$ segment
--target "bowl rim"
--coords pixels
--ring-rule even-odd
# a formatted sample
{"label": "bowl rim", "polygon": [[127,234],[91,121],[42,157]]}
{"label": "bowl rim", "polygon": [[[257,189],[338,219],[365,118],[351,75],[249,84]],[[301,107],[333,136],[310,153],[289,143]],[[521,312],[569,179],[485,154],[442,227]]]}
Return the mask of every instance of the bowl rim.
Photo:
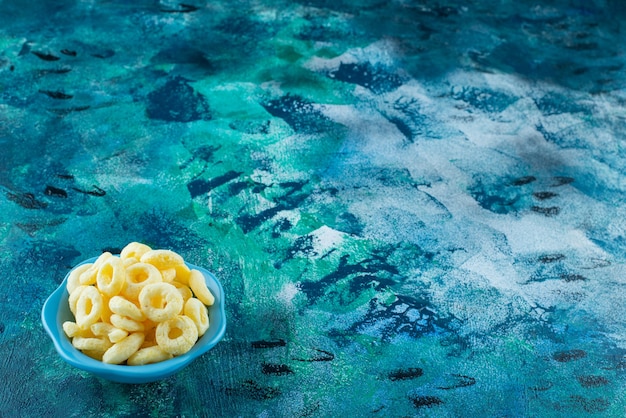
{"label": "bowl rim", "polygon": [[[178,372],[198,357],[206,353],[212,348],[223,338],[226,328],[226,319],[223,287],[214,274],[202,267],[186,262],[187,267],[198,270],[202,272],[208,287],[216,298],[214,304],[208,307],[210,320],[210,325],[207,331],[190,350],[186,353],[158,363],[136,366],[107,364],[89,357],[73,346],[63,330],[62,326],[63,322],[74,319],[67,304],[69,294],[67,290],[67,281],[70,274],[76,267],[86,263],[93,263],[98,257],[92,257],[81,262],[72,267],[56,290],[47,298],[42,307],[41,318],[44,329],[52,340],[57,352],[65,362],[79,369],[92,373],[105,379],[125,383],[145,383],[165,378]],[[216,322],[213,318],[221,319]]]}

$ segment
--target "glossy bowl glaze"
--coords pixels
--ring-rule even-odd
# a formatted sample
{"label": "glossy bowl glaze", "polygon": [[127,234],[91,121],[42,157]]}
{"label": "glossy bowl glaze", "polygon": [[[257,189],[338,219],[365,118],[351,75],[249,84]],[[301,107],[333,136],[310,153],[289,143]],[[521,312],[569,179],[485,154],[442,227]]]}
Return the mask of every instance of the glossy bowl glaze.
{"label": "glossy bowl glaze", "polygon": [[[105,379],[122,383],[136,384],[152,382],[165,378],[177,373],[216,345],[224,336],[226,328],[226,320],[224,302],[224,292],[220,283],[212,273],[201,267],[186,263],[189,268],[198,270],[203,273],[207,286],[216,298],[214,304],[208,308],[210,326],[206,332],[187,353],[159,363],[137,366],[117,365],[107,364],[89,357],[73,347],[71,341],[63,331],[62,324],[66,321],[74,321],[74,317],[69,308],[68,299],[69,295],[66,286],[69,272],[59,287],[51,294],[45,302],[42,309],[42,322],[45,329],[51,338],[57,351],[64,361],[77,368],[91,373]],[[92,263],[98,258],[94,257],[77,264]]]}

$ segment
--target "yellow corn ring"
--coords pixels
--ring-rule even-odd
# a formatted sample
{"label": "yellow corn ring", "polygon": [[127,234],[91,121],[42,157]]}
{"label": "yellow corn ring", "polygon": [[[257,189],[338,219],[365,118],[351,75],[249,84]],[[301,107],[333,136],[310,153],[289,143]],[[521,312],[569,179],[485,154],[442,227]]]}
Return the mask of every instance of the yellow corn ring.
{"label": "yellow corn ring", "polygon": [[122,249],[120,253],[120,258],[125,259],[135,258],[135,259],[139,260],[143,254],[151,250],[149,246],[141,243],[135,242],[131,242]]}
{"label": "yellow corn ring", "polygon": [[97,273],[100,267],[108,258],[112,257],[112,254],[109,252],[105,252],[100,255],[90,267],[80,274],[79,279],[80,284],[85,285],[91,285],[96,283]]}
{"label": "yellow corn ring", "polygon": [[183,284],[187,285],[188,283],[190,272],[191,272],[189,268],[186,264],[181,264],[174,267],[176,271],[176,276],[175,280]]}
{"label": "yellow corn ring", "polygon": [[184,302],[181,295],[172,284],[166,283],[147,284],[141,291],[139,295],[139,302],[142,311],[148,319],[157,322],[162,322],[170,319],[182,312]]}
{"label": "yellow corn ring", "polygon": [[68,337],[71,338],[78,336],[85,337],[94,337],[94,335],[90,329],[81,329],[75,322],[71,321],[65,321],[62,325],[63,330]]}
{"label": "yellow corn ring", "polygon": [[171,283],[175,280],[176,276],[176,270],[173,266],[171,268],[160,270],[164,282]]}
{"label": "yellow corn ring", "polygon": [[140,332],[136,332],[129,335],[120,341],[114,344],[108,349],[107,349],[102,358],[102,362],[110,364],[119,364],[125,361],[139,349],[144,340],[144,334]]}
{"label": "yellow corn ring", "polygon": [[96,280],[97,286],[101,293],[109,297],[117,295],[121,292],[126,282],[126,272],[123,261],[118,257],[112,256],[103,262],[98,271]]}
{"label": "yellow corn ring", "polygon": [[83,290],[89,286],[86,285],[80,285],[74,289],[69,295],[68,299],[68,303],[70,310],[75,317],[76,314],[76,307],[78,299]]}
{"label": "yellow corn ring", "polygon": [[150,264],[140,262],[129,266],[126,270],[126,286],[122,293],[128,300],[137,300],[138,297],[143,287],[149,284],[162,282],[162,277],[160,271],[154,266]]}
{"label": "yellow corn ring", "polygon": [[96,350],[81,350],[83,353],[84,354],[98,361],[102,361],[102,356],[103,358],[104,351]]}
{"label": "yellow corn ring", "polygon": [[185,303],[183,311],[185,316],[189,317],[195,324],[198,330],[198,335],[199,337],[203,336],[206,331],[209,327],[209,320],[208,311],[206,307],[199,299],[195,298],[189,298]]}
{"label": "yellow corn ring", "polygon": [[208,306],[213,305],[214,301],[214,297],[208,288],[206,284],[205,278],[203,274],[198,270],[192,269],[189,278],[189,286],[193,292],[196,298],[197,298],[203,303]]}
{"label": "yellow corn ring", "polygon": [[110,317],[112,313],[109,307],[109,303],[110,299],[106,296],[103,295],[102,300],[103,298],[103,307],[100,319],[102,322],[106,322],[110,323]]}
{"label": "yellow corn ring", "polygon": [[167,321],[159,323],[156,330],[156,340],[159,347],[163,350],[175,356],[183,354],[189,351],[197,341],[198,337],[198,331],[196,326],[191,319],[183,315],[179,315]]}
{"label": "yellow corn ring", "polygon": [[[145,332],[144,330],[145,337],[144,341],[141,347],[142,348],[144,348],[157,345],[156,340],[156,324],[152,327],[146,327]],[[150,322],[152,321],[148,321],[146,322]]]}
{"label": "yellow corn ring", "polygon": [[85,350],[100,351],[104,352],[113,345],[108,339],[104,338],[92,338],[76,336],[72,341],[72,345],[76,348],[82,351]]}
{"label": "yellow corn ring", "polygon": [[112,314],[110,318],[111,324],[118,328],[129,332],[133,332],[144,331],[144,327],[143,323],[139,322],[127,317],[116,314]]}
{"label": "yellow corn ring", "polygon": [[144,321],[146,318],[142,312],[139,307],[132,302],[120,296],[113,296],[109,301],[109,307],[112,312],[119,315],[127,317],[136,321]]}
{"label": "yellow corn ring", "polygon": [[136,365],[142,365],[155,363],[170,359],[174,356],[173,355],[164,351],[157,345],[153,345],[145,348],[141,348],[128,358],[127,365],[135,366]]}
{"label": "yellow corn ring", "polygon": [[83,329],[89,328],[94,323],[100,319],[103,309],[103,299],[101,295],[94,286],[86,286],[81,292],[77,300],[75,318],[78,326]]}
{"label": "yellow corn ring", "polygon": [[145,253],[141,256],[140,261],[143,263],[148,263],[153,265],[160,270],[162,270],[174,267],[181,265],[184,265],[184,259],[178,254],[173,251],[160,249],[161,250],[152,250]]}
{"label": "yellow corn ring", "polygon": [[176,281],[172,283],[181,294],[185,302],[192,297],[193,297],[193,294],[189,286],[180,283]]}
{"label": "yellow corn ring", "polygon": [[132,257],[130,258],[124,258],[122,259],[125,267],[126,268],[130,266],[139,262],[140,261],[136,258]]}
{"label": "yellow corn ring", "polygon": [[116,327],[109,323],[105,322],[98,322],[91,325],[91,329],[92,333],[96,336],[102,337],[106,337],[111,343],[115,343],[126,337],[128,334],[128,332],[122,329]]}
{"label": "yellow corn ring", "polygon": [[71,271],[67,281],[66,287],[70,295],[77,287],[81,285],[80,282],[80,275],[91,267],[93,263],[87,263],[76,267]]}

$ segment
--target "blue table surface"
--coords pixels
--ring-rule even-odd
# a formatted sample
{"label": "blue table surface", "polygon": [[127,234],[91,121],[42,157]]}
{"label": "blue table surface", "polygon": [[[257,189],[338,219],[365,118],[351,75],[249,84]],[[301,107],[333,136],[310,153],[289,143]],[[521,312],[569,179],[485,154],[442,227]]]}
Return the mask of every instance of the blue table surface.
{"label": "blue table surface", "polygon": [[[187,1],[0,1],[0,406],[0,416],[185,416],[332,417],[336,416],[525,417],[626,416],[626,360],[626,4],[620,0],[488,1],[435,0]],[[176,251],[188,261],[214,272],[225,288],[228,329],[220,344],[175,376],[145,385],[125,385],[96,378],[61,361],[40,322],[41,305],[76,263],[106,251],[117,252],[131,240]]]}

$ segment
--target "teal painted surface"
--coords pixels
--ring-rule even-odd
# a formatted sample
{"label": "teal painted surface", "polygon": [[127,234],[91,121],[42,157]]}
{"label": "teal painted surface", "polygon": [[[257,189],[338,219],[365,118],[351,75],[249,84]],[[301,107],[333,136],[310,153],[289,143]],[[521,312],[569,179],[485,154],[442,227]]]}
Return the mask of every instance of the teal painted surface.
{"label": "teal painted surface", "polygon": [[[433,2],[390,1],[208,2],[23,2],[1,0],[0,7],[0,270],[3,286],[0,296],[0,410],[3,416],[452,416],[527,417],[624,416],[626,375],[625,209],[624,8],[619,1],[557,1],[546,7],[528,1]],[[72,368],[59,360],[38,319],[43,302],[75,263],[108,250],[118,250],[131,240],[177,251],[188,261],[214,271],[226,290],[229,327],[223,342],[178,375],[150,385],[128,386],[104,381]]]}

